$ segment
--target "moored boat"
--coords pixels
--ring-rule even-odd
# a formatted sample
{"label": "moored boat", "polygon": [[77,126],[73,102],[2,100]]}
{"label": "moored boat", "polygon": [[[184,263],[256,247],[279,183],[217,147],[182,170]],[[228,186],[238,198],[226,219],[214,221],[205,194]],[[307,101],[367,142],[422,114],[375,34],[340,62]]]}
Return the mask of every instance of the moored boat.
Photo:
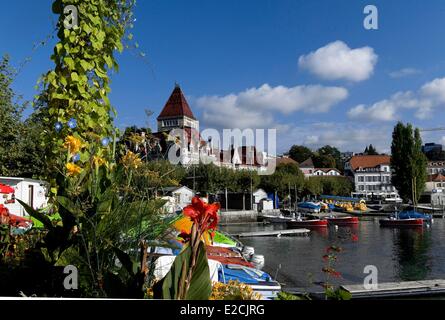
{"label": "moored boat", "polygon": [[422,213],[415,210],[405,210],[407,211],[402,211],[396,214],[399,219],[419,219],[419,218],[424,220],[431,221],[433,220],[432,215]]}
{"label": "moored boat", "polygon": [[296,220],[291,220],[286,222],[287,227],[290,228],[310,228],[327,227],[328,223],[327,220],[315,219],[294,219]]}
{"label": "moored boat", "polygon": [[288,217],[286,217],[282,215],[275,216],[273,215],[262,215],[261,218],[262,221],[265,221],[269,223],[285,223],[288,221],[292,220],[294,218]]}
{"label": "moored boat", "polygon": [[222,283],[227,283],[231,280],[235,280],[248,285],[252,288],[254,292],[260,293],[263,299],[274,299],[281,290],[281,285],[276,281],[267,273],[256,269],[245,266],[240,265],[222,264],[218,264],[218,281]]}
{"label": "moored boat", "polygon": [[317,203],[308,201],[306,202],[302,202],[298,204],[298,209],[301,211],[305,212],[318,213],[321,211],[321,207],[320,203]]}
{"label": "moored boat", "polygon": [[424,220],[425,219],[419,218],[410,218],[404,219],[389,217],[390,218],[380,219],[379,222],[381,227],[419,227],[423,226]]}
{"label": "moored boat", "polygon": [[344,217],[330,217],[326,218],[326,219],[329,224],[336,225],[354,225],[359,223],[359,218],[357,217],[348,216]]}

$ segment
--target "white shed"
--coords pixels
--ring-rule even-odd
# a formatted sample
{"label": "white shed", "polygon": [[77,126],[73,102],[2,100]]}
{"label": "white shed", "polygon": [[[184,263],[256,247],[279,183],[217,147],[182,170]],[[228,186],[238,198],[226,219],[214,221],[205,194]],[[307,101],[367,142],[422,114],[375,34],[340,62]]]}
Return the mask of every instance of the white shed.
{"label": "white shed", "polygon": [[269,198],[266,192],[262,189],[260,188],[253,192],[254,203],[256,204],[260,203],[261,200]]}
{"label": "white shed", "polygon": [[[39,209],[43,208],[48,205],[48,200],[47,196],[48,192],[48,184],[43,181],[25,178],[9,177],[0,177],[0,183],[10,186],[15,189],[15,198],[20,200],[26,203],[35,209]],[[9,203],[5,205],[9,210],[13,214],[21,216],[27,215],[24,209],[19,203],[20,202],[15,201],[14,203]]]}
{"label": "white shed", "polygon": [[163,188],[164,194],[164,195],[173,197],[175,200],[174,206],[175,205],[177,209],[181,209],[190,204],[194,195],[194,191],[189,188],[185,186],[179,186],[175,187],[167,187]]}

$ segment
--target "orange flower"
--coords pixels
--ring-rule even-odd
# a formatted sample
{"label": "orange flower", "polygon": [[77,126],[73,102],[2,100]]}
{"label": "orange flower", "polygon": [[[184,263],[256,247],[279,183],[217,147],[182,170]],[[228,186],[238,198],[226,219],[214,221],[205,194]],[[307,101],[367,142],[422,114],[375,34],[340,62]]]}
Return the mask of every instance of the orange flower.
{"label": "orange flower", "polygon": [[65,138],[64,147],[68,149],[71,154],[75,154],[76,153],[80,150],[81,146],[81,141],[77,138],[73,136],[70,135]]}
{"label": "orange flower", "polygon": [[101,157],[94,155],[92,158],[93,163],[95,167],[99,167],[103,165],[106,161]]}
{"label": "orange flower", "polygon": [[140,158],[137,155],[130,151],[127,151],[127,152],[123,157],[121,161],[121,162],[126,169],[132,168],[136,168],[140,166],[142,162]]}
{"label": "orange flower", "polygon": [[82,169],[78,166],[73,163],[67,163],[66,166],[67,171],[69,176],[74,175],[76,175],[80,173]]}

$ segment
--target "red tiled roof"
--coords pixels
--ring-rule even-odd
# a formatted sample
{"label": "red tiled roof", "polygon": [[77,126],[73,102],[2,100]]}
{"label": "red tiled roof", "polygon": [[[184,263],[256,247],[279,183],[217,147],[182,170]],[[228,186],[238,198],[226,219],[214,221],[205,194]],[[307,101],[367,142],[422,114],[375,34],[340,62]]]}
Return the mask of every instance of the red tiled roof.
{"label": "red tiled roof", "polygon": [[182,92],[182,91],[178,85],[176,85],[166,104],[157,118],[158,120],[163,119],[184,116],[186,116],[190,118],[195,119],[195,118]]}
{"label": "red tiled roof", "polygon": [[445,176],[440,173],[437,174],[429,175],[427,181],[432,182],[445,182]]}
{"label": "red tiled roof", "polygon": [[376,167],[380,165],[389,165],[390,163],[390,156],[386,155],[359,155],[357,156],[353,156],[349,161],[352,170],[356,170],[358,168],[372,168]]}

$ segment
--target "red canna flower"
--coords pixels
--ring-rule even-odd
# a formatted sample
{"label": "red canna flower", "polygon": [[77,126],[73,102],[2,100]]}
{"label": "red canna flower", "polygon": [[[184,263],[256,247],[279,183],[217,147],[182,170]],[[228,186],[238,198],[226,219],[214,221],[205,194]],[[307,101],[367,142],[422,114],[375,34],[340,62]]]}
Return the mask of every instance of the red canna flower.
{"label": "red canna flower", "polygon": [[218,203],[207,204],[197,196],[192,199],[192,204],[184,208],[183,211],[184,215],[188,216],[195,223],[197,223],[198,227],[201,232],[208,230],[215,230],[218,222],[218,212],[220,208],[220,204]]}

